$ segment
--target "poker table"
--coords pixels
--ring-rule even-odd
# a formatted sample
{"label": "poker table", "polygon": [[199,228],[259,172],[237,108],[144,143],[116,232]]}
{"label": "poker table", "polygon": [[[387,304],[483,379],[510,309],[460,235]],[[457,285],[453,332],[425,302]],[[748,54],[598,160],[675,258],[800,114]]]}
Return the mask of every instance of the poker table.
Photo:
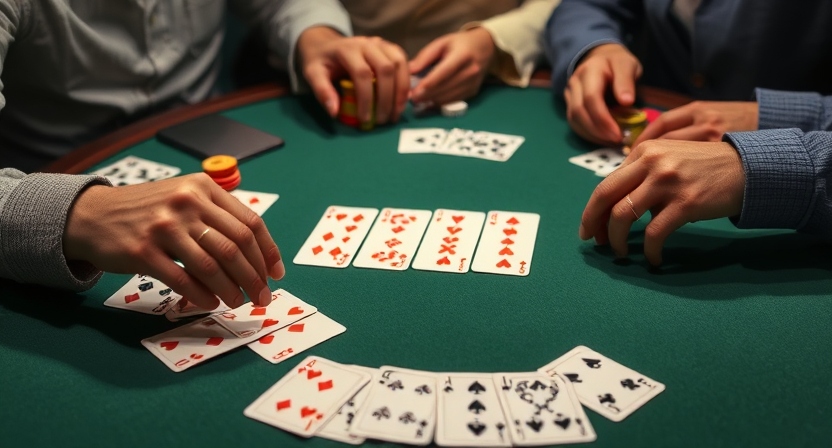
{"label": "poker table", "polygon": [[[687,224],[668,239],[662,269],[649,269],[641,248],[646,218],[635,224],[628,259],[616,261],[609,249],[579,240],[577,233],[581,212],[599,177],[566,161],[569,157],[594,149],[569,131],[564,114],[547,89],[489,86],[471,102],[464,118],[415,117],[408,111],[400,123],[364,133],[329,120],[310,97],[286,95],[285,87],[263,86],[153,117],[114,133],[57,162],[51,170],[76,173],[90,170],[132,155],[180,167],[183,173],[200,172],[200,160],[155,140],[157,129],[208,113],[218,113],[286,139],[286,146],[241,163],[242,189],[278,193],[281,198],[262,216],[286,259],[287,276],[270,287],[283,287],[347,327],[343,334],[281,364],[273,365],[244,348],[175,374],[140,345],[140,340],[177,326],[164,318],[104,307],[101,303],[130,277],[106,274],[92,290],[76,294],[2,281],[0,307],[0,446],[159,446],[336,446],[336,442],[315,438],[305,440],[242,416],[243,409],[310,353],[343,363],[371,366],[390,365],[437,372],[507,372],[535,370],[580,344],[591,348],[666,385],[666,390],[619,424],[587,410],[600,447],[809,446],[826,444],[832,436],[832,284],[830,247],[813,238],[788,231],[739,231],[727,219]],[[527,277],[348,268],[336,269],[295,265],[290,262],[328,205],[535,212],[541,217],[531,270]],[[505,163],[438,154],[397,154],[399,129],[415,127],[462,128],[523,135],[526,143]]]}

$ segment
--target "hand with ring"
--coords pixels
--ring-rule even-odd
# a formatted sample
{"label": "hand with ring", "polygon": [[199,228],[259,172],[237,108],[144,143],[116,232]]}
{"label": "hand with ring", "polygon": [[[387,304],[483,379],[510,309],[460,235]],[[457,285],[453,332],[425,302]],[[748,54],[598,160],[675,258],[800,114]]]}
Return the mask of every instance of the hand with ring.
{"label": "hand with ring", "polygon": [[644,252],[647,259],[654,266],[660,265],[662,260],[662,248],[668,236],[686,223],[739,215],[742,210],[745,176],[739,154],[731,144],[723,142],[693,142],[670,140],[651,140],[638,145],[621,166],[598,185],[588,201],[582,216],[579,235],[584,241],[593,237],[598,245],[610,244],[617,257],[626,257],[628,250],[627,240],[632,224],[649,210],[652,218],[645,228]]}
{"label": "hand with ring", "polygon": [[[63,246],[66,259],[89,262],[100,270],[118,273],[143,273],[158,279],[199,307],[211,310],[218,306],[217,296],[232,309],[244,302],[243,290],[256,305],[268,305],[271,300],[268,277],[280,280],[286,271],[278,249],[262,219],[238,200],[223,190],[206,175],[201,173],[150,183],[121,187],[91,186],[81,193],[70,210],[64,233]],[[174,261],[182,261],[184,269]]]}

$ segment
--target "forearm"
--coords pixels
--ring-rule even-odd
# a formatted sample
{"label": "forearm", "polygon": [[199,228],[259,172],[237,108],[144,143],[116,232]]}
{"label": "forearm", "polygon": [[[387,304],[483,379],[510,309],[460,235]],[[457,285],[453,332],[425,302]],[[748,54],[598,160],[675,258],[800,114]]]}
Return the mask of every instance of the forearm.
{"label": "forearm", "polygon": [[805,132],[816,131],[832,131],[832,96],[825,96],[812,92],[789,92],[764,89],[757,89],[756,94],[759,110],[759,129],[770,129],[799,128]]}

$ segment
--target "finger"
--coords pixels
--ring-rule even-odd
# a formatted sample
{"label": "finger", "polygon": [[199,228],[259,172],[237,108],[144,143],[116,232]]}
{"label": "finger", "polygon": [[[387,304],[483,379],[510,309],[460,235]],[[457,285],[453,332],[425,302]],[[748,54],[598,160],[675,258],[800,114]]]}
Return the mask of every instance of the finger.
{"label": "finger", "polygon": [[376,123],[381,124],[387,123],[390,119],[392,114],[395,110],[396,92],[396,65],[378,45],[369,45],[364,48],[364,54],[375,75],[375,115]]}
{"label": "finger", "polygon": [[609,221],[610,217],[609,213],[601,218],[601,223],[594,237],[596,245],[600,245],[601,246],[609,244]]}
{"label": "finger", "polygon": [[627,240],[633,223],[639,220],[645,211],[649,209],[648,198],[649,193],[647,192],[643,185],[623,197],[624,198],[614,205],[611,211],[608,226],[609,243],[613,251],[619,259],[627,256],[628,250]]}
{"label": "finger", "polygon": [[439,63],[420,81],[413,93],[413,98],[414,102],[430,101],[433,94],[432,92],[439,86],[447,82],[459,71],[464,67],[467,61],[465,58],[458,54],[446,52]]}
{"label": "finger", "polygon": [[434,103],[440,105],[446,104],[467,99],[475,95],[479,89],[482,79],[478,70],[471,66],[469,66],[454,74],[452,78],[447,80],[445,83],[428,97]]}
{"label": "finger", "polygon": [[610,214],[614,205],[618,203],[629,193],[642,183],[646,175],[646,171],[641,164],[633,164],[626,166],[620,167],[600,183],[593,192],[583,212],[579,232],[580,239],[587,240],[597,235],[606,215]]}
{"label": "finger", "polygon": [[322,65],[317,64],[305,69],[304,74],[309,85],[318,102],[323,105],[329,115],[334,118],[337,114],[339,109],[339,97],[337,92],[333,85],[329,71]]}
{"label": "finger", "polygon": [[448,39],[443,36],[432,41],[421,50],[417,54],[409,64],[409,68],[410,74],[418,74],[432,65],[442,56]]}
{"label": "finger", "polygon": [[363,52],[359,51],[347,51],[336,53],[340,63],[348,74],[354,85],[356,94],[356,105],[358,119],[363,123],[369,122],[371,118],[374,95],[373,80],[373,71],[371,67],[365,59]]}
{"label": "finger", "polygon": [[610,143],[605,138],[601,138],[591,130],[594,126],[591,118],[583,105],[583,91],[581,83],[577,79],[574,81],[570,81],[570,85],[568,88],[570,101],[567,105],[567,119],[573,131],[574,131],[583,138],[594,143],[601,144],[606,144]]}
{"label": "finger", "polygon": [[[271,293],[265,281],[248,261],[238,246],[230,239],[218,231],[208,231],[197,238],[196,243],[218,263],[223,272],[238,290],[242,287],[252,301],[261,306],[267,306],[271,300]],[[224,282],[217,286],[225,287]]]}
{"label": "finger", "polygon": [[392,117],[392,121],[396,122],[398,121],[406,106],[410,90],[410,74],[408,68],[407,59],[406,55],[402,49],[396,45],[388,44],[381,47],[387,57],[396,63],[394,111]]}
{"label": "finger", "polygon": [[613,75],[612,84],[613,92],[618,103],[623,106],[631,106],[635,100],[635,81],[638,77],[640,69],[640,64],[629,58],[619,57],[610,60],[610,67]]}
{"label": "finger", "polygon": [[[199,307],[206,310],[215,310],[219,304],[219,301],[214,293],[194,276],[173,261],[169,254],[158,254],[160,255],[147,260],[150,267],[147,271],[150,275],[156,278],[179,294],[188,298],[190,302]],[[186,234],[185,238],[189,238]]]}
{"label": "finger", "polygon": [[589,74],[581,77],[583,92],[583,103],[592,121],[589,125],[587,129],[599,138],[613,142],[621,142],[622,138],[620,129],[613,118],[605,101],[604,97],[607,86],[607,82],[603,77],[596,74]]}
{"label": "finger", "polygon": [[645,129],[633,143],[633,149],[641,143],[647,140],[656,139],[672,131],[690,126],[694,123],[694,118],[692,113],[684,106],[671,110],[661,115],[654,121],[648,125]]}
{"label": "finger", "polygon": [[676,230],[682,226],[688,221],[685,217],[682,207],[677,205],[670,205],[654,215],[645,230],[644,253],[649,263],[654,266],[659,266],[662,261],[662,249],[667,238]]}

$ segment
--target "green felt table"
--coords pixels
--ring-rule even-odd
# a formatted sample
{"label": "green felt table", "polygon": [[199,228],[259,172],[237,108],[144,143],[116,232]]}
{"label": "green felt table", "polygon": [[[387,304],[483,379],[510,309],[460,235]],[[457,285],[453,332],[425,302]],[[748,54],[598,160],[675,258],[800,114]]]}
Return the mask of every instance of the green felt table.
{"label": "green felt table", "polygon": [[[286,278],[270,286],[285,288],[347,327],[347,332],[282,364],[272,365],[244,347],[181,373],[174,373],[140,345],[140,340],[178,325],[163,318],[104,307],[101,303],[130,277],[106,274],[94,289],[78,295],[3,282],[0,303],[0,446],[205,446],[337,446],[336,441],[302,439],[242,416],[243,409],[308,354],[373,367],[385,364],[430,371],[493,372],[534,370],[578,345],[586,345],[667,385],[667,390],[619,424],[587,411],[597,435],[596,447],[824,446],[832,436],[832,295],[830,248],[814,239],[786,231],[738,231],[726,220],[688,224],[669,238],[661,271],[648,270],[640,247],[645,218],[633,228],[630,261],[615,261],[609,250],[577,238],[580,213],[600,178],[566,160],[592,148],[576,140],[547,90],[490,87],[470,103],[468,114],[460,118],[407,116],[398,124],[363,133],[323,119],[310,98],[284,97],[257,102],[225,111],[223,115],[285,138],[285,147],[241,164],[242,189],[278,193],[281,197],[263,216],[287,262]],[[381,208],[386,206],[422,209],[505,210],[540,213],[541,219],[530,275],[522,277],[469,273],[462,275],[409,270],[398,272],[354,268],[332,269],[291,264],[292,259],[328,205],[333,204]],[[527,141],[506,163],[431,154],[397,154],[400,127],[455,127],[523,135]],[[150,139],[103,160],[104,165],[130,154],[180,167],[183,173],[200,172],[200,160]]]}

